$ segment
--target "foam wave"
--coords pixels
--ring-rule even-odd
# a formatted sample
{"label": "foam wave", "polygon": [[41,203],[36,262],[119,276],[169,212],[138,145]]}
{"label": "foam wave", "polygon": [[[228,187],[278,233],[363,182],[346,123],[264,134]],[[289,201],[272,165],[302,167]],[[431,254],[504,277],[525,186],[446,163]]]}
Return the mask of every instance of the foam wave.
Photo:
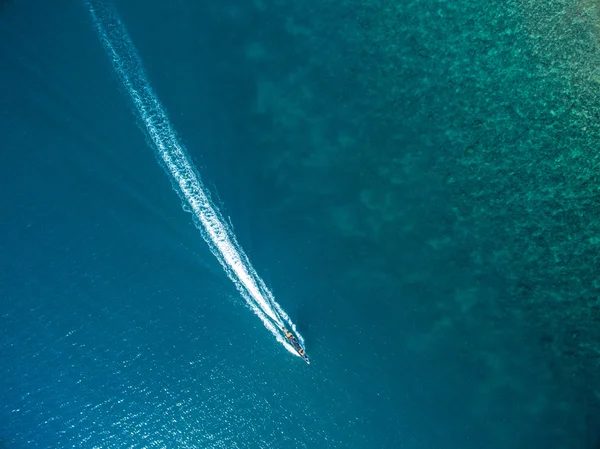
{"label": "foam wave", "polygon": [[298,355],[282,336],[280,328],[286,325],[295,331],[300,342],[304,344],[302,336],[297,333],[295,326],[256,272],[238,243],[232,230],[212,201],[176,132],[172,126],[164,109],[150,85],[141,60],[124,26],[114,10],[88,0],[86,4],[98,33],[115,71],[132,101],[139,119],[160,162],[170,179],[175,190],[183,201],[184,209],[191,213],[198,228],[214,254],[249,306],[264,324],[291,353]]}

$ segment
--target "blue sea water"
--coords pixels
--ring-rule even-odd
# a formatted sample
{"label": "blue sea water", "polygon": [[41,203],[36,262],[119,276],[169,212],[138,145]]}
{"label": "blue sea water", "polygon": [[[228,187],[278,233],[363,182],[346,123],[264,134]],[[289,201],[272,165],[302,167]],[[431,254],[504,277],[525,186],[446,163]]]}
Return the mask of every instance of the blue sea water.
{"label": "blue sea water", "polygon": [[[477,295],[499,302],[501,275],[482,278],[462,268],[423,274],[431,289],[422,290],[403,280],[393,283],[366,272],[374,266],[350,261],[386,260],[385,248],[378,254],[318,226],[317,201],[335,208],[342,199],[332,196],[291,197],[263,175],[266,157],[260,138],[252,139],[248,129],[269,131],[269,126],[248,112],[260,78],[247,63],[249,34],[288,44],[275,25],[247,12],[245,3],[223,3],[228,22],[217,22],[204,2],[117,1],[116,6],[142,58],[150,80],[216,202],[231,222],[240,244],[306,340],[311,366],[288,354],[247,307],[194,226],[156,158],[100,42],[83,1],[41,2],[14,0],[0,8],[1,107],[2,163],[0,167],[2,226],[0,269],[0,448],[180,447],[197,448],[589,448],[594,428],[589,393],[564,378],[547,378],[548,355],[537,346],[528,327],[508,321],[501,336],[487,333],[496,317],[464,308],[464,324],[455,330],[450,311],[435,302],[456,284],[478,283]],[[391,258],[401,272],[430,262],[417,259],[417,244],[402,236],[402,226],[427,227],[418,208],[436,186],[424,183],[421,192],[404,192],[405,209],[416,210],[413,223],[395,223],[404,252]],[[290,46],[288,58],[260,70],[284,73],[298,56]],[[240,72],[235,86],[224,76],[237,61]],[[269,7],[268,2],[256,1],[256,11]],[[430,337],[423,338],[422,328],[431,325]],[[448,327],[448,339],[435,340]]]}

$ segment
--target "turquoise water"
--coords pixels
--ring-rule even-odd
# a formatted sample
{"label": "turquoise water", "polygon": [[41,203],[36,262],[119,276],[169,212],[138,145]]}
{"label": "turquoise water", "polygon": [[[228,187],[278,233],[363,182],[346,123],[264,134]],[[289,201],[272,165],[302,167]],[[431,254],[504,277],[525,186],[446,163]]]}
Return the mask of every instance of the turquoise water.
{"label": "turquoise water", "polygon": [[312,363],[309,367],[282,347],[247,306],[210,251],[164,173],[101,44],[84,3],[70,0],[57,5],[13,0],[0,8],[2,163],[0,167],[3,256],[0,260],[0,372],[0,448],[122,447],[323,448],[594,448],[598,443],[597,271],[595,141],[594,46],[580,36],[593,29],[594,9],[552,3],[552,11],[566,10],[562,32],[552,36],[552,20],[540,9],[502,2],[483,9],[475,2],[374,2],[370,3],[261,1],[249,2],[116,2],[117,8],[143,61],[148,77],[204,181],[256,269],[303,334]]}

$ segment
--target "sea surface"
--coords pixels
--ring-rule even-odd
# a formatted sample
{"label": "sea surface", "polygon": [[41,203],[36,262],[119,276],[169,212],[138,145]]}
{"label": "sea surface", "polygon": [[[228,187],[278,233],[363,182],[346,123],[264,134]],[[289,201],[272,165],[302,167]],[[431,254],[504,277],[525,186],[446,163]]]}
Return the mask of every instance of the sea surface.
{"label": "sea surface", "polygon": [[221,0],[121,0],[112,2],[138,51],[150,82],[206,186],[253,265],[305,339],[310,365],[286,351],[246,304],[209,249],[156,158],[150,139],[98,36],[85,1],[4,0],[0,10],[0,448],[168,448],[597,449],[600,445],[600,236],[599,175],[600,9],[593,1],[369,0]]}

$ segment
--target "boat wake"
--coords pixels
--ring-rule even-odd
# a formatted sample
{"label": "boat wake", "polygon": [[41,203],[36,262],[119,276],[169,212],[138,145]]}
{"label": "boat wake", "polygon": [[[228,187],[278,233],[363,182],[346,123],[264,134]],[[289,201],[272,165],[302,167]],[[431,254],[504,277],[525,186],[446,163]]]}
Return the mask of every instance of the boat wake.
{"label": "boat wake", "polygon": [[192,214],[196,225],[213,253],[248,305],[277,339],[291,354],[298,355],[294,349],[283,337],[282,328],[291,328],[304,347],[304,341],[289,317],[275,299],[273,295],[256,272],[237,241],[231,228],[211,199],[177,134],[171,124],[164,108],[151,87],[140,58],[122,22],[114,9],[92,0],[85,0],[86,5],[102,43],[115,71],[133,103],[139,120],[148,137],[150,144],[154,149],[160,163],[171,180],[174,189],[182,200],[184,209]]}

